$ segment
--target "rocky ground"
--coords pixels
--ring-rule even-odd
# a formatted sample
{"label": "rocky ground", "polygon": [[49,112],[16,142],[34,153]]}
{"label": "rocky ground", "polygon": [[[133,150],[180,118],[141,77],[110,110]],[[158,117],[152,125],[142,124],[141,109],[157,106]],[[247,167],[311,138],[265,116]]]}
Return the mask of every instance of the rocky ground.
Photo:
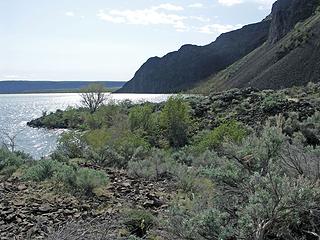
{"label": "rocky ground", "polygon": [[200,124],[200,128],[214,128],[218,126],[225,120],[237,120],[244,123],[249,126],[254,127],[263,123],[270,117],[280,114],[287,118],[292,113],[296,113],[300,121],[302,121],[313,115],[316,111],[320,111],[320,84],[313,86],[313,89],[303,88],[279,90],[270,90],[260,91],[253,88],[235,89],[220,93],[214,93],[208,96],[191,97],[188,100],[193,111],[193,114]]}
{"label": "rocky ground", "polygon": [[[81,230],[81,235],[74,239],[102,239],[100,238],[91,238],[93,233],[103,234],[104,239],[116,239],[121,236],[121,212],[127,208],[136,208],[147,209],[156,215],[160,214],[166,210],[172,191],[172,183],[165,181],[161,181],[154,183],[142,180],[134,180],[128,177],[126,173],[120,170],[106,169],[110,179],[109,185],[104,189],[96,193],[95,198],[78,198],[74,196],[60,193],[55,190],[57,186],[50,186],[50,183],[43,183],[39,184],[31,183],[24,183],[15,178],[0,182],[0,240],[13,239],[72,239],[71,236],[66,237],[67,232],[72,235],[77,231]],[[85,226],[92,224],[90,231],[83,231],[84,227],[80,225],[85,222]],[[94,231],[94,228],[99,229],[99,231]]]}

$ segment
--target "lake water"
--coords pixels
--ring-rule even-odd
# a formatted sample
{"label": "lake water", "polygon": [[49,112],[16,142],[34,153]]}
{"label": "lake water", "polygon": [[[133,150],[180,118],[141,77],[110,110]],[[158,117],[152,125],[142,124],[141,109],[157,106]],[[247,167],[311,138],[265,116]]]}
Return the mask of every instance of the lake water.
{"label": "lake water", "polygon": [[[21,150],[30,154],[35,158],[40,158],[48,155],[54,150],[59,136],[64,130],[52,130],[31,128],[26,125],[28,121],[41,116],[44,111],[48,112],[53,112],[59,109],[65,110],[69,106],[75,107],[80,106],[80,98],[79,94],[65,93],[59,93],[55,94],[0,94],[0,142],[8,142],[8,136],[16,136],[15,141],[17,150]],[[110,98],[115,101],[130,100],[135,103],[147,101],[152,102],[161,102],[166,100],[171,95],[145,94],[112,94]]]}

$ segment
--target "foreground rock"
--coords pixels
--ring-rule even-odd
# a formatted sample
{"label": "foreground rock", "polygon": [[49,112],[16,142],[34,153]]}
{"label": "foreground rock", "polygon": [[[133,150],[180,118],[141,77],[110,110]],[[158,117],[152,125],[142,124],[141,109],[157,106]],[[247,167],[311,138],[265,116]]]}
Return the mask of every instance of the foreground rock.
{"label": "foreground rock", "polygon": [[[57,186],[51,186],[50,183],[37,184],[33,183],[22,183],[16,179],[0,182],[0,240],[13,239],[43,239],[47,238],[56,239],[55,236],[67,226],[75,225],[80,226],[85,223],[87,225],[96,222],[105,226],[105,230],[110,235],[103,239],[116,239],[116,237],[121,236],[121,215],[124,210],[128,208],[135,208],[148,209],[156,215],[166,210],[171,194],[171,183],[165,181],[154,183],[131,179],[122,171],[107,169],[111,183],[104,189],[97,191],[96,196],[92,198],[81,198],[60,193],[56,190]],[[83,233],[83,237],[84,235],[93,233]]]}

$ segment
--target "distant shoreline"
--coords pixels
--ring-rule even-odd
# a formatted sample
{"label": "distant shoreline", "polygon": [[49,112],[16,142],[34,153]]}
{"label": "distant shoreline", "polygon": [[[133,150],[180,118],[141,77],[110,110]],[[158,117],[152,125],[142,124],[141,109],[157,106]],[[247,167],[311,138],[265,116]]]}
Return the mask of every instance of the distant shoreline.
{"label": "distant shoreline", "polygon": [[84,88],[93,83],[103,84],[107,91],[108,92],[113,92],[121,88],[125,83],[124,81],[0,81],[0,94],[20,94],[55,93],[80,93],[81,88]]}
{"label": "distant shoreline", "polygon": [[[0,95],[8,95],[13,94],[11,95],[18,94],[51,94],[58,93],[56,94],[63,93],[81,93],[80,89],[66,89],[64,90],[52,90],[34,91],[16,92],[1,92],[0,90]],[[110,88],[112,89],[106,89],[108,90],[104,92],[106,93],[112,93],[121,88]]]}

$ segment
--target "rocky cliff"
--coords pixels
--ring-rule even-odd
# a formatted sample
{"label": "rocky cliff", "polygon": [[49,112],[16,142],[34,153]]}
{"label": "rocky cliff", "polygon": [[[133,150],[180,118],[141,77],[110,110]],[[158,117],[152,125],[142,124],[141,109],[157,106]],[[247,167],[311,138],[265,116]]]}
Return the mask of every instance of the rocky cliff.
{"label": "rocky cliff", "polygon": [[297,22],[302,21],[308,18],[313,14],[316,9],[319,2],[318,0],[279,0],[274,3],[271,14],[272,22],[271,24],[269,38],[268,37],[269,42],[274,43],[282,38],[289,32],[293,29]]}
{"label": "rocky cliff", "polygon": [[279,0],[274,4],[272,12],[272,19],[268,41],[237,62],[233,64],[226,69],[211,77],[204,83],[194,90],[196,91],[206,93],[214,91],[221,91],[233,88],[252,87],[260,89],[277,89],[294,86],[304,85],[310,82],[316,82],[320,81],[320,12],[316,10],[319,4],[317,0]]}
{"label": "rocky cliff", "polygon": [[150,58],[136,73],[132,80],[130,81],[121,89],[117,92],[158,93],[164,93],[177,92],[189,89],[193,87],[202,80],[207,78],[211,75],[216,73],[243,57],[266,41],[268,37],[270,24],[270,20],[264,20],[262,22],[246,26],[241,29],[220,35],[217,40],[210,44],[205,46],[185,45],[180,50],[168,54],[162,58],[156,57]]}
{"label": "rocky cliff", "polygon": [[320,80],[320,23],[319,0],[278,0],[273,6],[271,14],[262,22],[246,26],[242,29],[223,34],[213,43],[202,47],[190,45],[183,46],[179,51],[170,53],[162,58],[155,57],[150,59],[138,70],[133,79],[126,84],[119,92],[133,92],[166,93],[183,91],[195,87],[195,92],[202,92],[221,91],[233,88],[252,87],[263,89],[276,89],[298,85],[303,85],[311,81],[316,82]]}

